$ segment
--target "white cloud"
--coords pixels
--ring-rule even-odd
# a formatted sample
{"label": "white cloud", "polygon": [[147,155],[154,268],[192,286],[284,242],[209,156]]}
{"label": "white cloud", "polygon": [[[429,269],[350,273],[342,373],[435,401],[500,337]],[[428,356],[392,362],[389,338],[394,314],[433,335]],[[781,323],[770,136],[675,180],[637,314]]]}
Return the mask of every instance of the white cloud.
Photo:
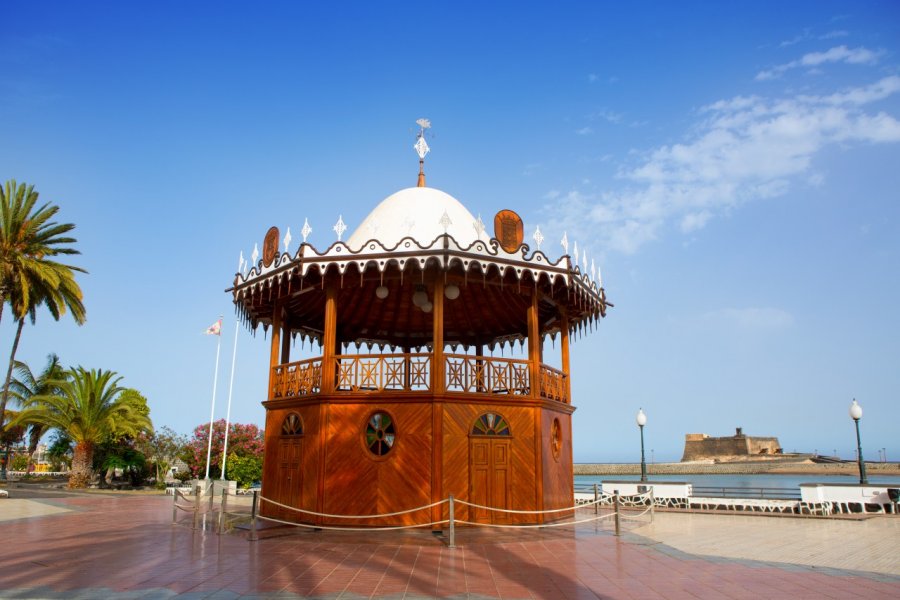
{"label": "white cloud", "polygon": [[582,136],[589,135],[593,133],[593,129],[589,126],[585,126],[585,127],[579,129],[575,131],[576,134]]}
{"label": "white cloud", "polygon": [[589,83],[593,83],[597,81],[599,77],[598,76],[598,75],[594,73],[589,73],[588,78]]}
{"label": "white cloud", "polygon": [[781,47],[787,47],[811,39],[812,35],[810,29],[805,29],[802,33],[789,40],[782,41],[779,45]]}
{"label": "white cloud", "polygon": [[843,37],[847,37],[849,34],[849,32],[842,30],[833,30],[822,35],[817,38],[821,40],[834,39]]}
{"label": "white cloud", "polygon": [[629,157],[633,164],[621,167],[616,175],[621,185],[617,190],[593,191],[573,190],[553,198],[547,212],[553,215],[556,227],[582,239],[592,239],[606,249],[627,253],[636,252],[642,245],[659,237],[663,228],[672,223],[687,235],[700,230],[716,217],[748,202],[785,195],[794,183],[822,184],[825,175],[811,167],[818,152],[831,145],[890,143],[900,142],[900,122],[892,114],[867,110],[869,104],[900,93],[900,76],[889,76],[871,84],[819,96],[808,95],[773,98],[739,96],[718,101],[702,108],[690,135],[679,142]]}
{"label": "white cloud", "polygon": [[623,115],[606,109],[602,109],[589,115],[589,119],[593,121],[596,120],[603,120],[613,124],[620,124],[623,119]]}
{"label": "white cloud", "polygon": [[840,45],[823,52],[815,52],[806,54],[799,59],[759,72],[754,79],[760,81],[773,79],[780,76],[787,71],[799,67],[807,67],[811,68],[828,63],[869,64],[874,64],[883,52],[876,52],[863,47],[851,49],[844,45]]}
{"label": "white cloud", "polygon": [[689,233],[703,228],[712,216],[711,212],[707,210],[689,213],[682,217],[680,224],[680,229],[685,233]]}

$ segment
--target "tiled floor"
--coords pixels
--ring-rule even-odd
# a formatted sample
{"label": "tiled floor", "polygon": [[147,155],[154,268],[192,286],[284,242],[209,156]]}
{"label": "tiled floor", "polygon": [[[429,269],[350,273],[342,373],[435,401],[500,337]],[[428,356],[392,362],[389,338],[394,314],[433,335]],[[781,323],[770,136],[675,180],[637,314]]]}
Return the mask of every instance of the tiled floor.
{"label": "tiled floor", "polygon": [[[0,598],[218,598],[257,597],[290,598],[584,598],[588,599],[807,598],[900,598],[900,577],[896,562],[879,563],[878,572],[834,569],[834,556],[859,554],[867,544],[897,553],[897,519],[893,517],[857,522],[758,517],[658,514],[654,524],[629,520],[624,537],[612,537],[609,525],[522,531],[459,530],[456,549],[448,549],[444,540],[429,533],[360,533],[298,532],[249,542],[240,534],[221,535],[172,525],[170,497],[96,496],[52,500],[69,512],[9,520],[0,524]],[[834,547],[830,553],[812,551],[820,547]],[[860,546],[841,542],[858,537]],[[869,565],[864,557],[853,569]],[[0,500],[0,519],[6,509]]]}

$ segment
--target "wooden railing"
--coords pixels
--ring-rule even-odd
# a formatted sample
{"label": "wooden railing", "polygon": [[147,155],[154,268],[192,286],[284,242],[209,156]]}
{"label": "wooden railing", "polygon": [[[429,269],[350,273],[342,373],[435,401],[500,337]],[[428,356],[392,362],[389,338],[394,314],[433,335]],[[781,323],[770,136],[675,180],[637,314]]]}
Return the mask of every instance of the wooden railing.
{"label": "wooden railing", "polygon": [[529,370],[529,363],[525,360],[510,359],[491,357],[480,357],[469,355],[447,354],[445,358],[446,362],[446,390],[452,392],[519,395],[530,395]]}
{"label": "wooden railing", "polygon": [[322,357],[278,365],[272,368],[270,398],[283,398],[304,395],[317,394],[321,391]]}
{"label": "wooden railing", "polygon": [[568,393],[567,376],[564,372],[542,364],[540,368],[540,393],[541,397],[565,403],[569,403]]}
{"label": "wooden railing", "polygon": [[[432,353],[406,353],[402,354],[352,354],[335,356],[335,392],[403,392],[430,391],[432,387]],[[445,388],[447,392],[473,394],[527,396],[531,394],[529,362],[525,360],[460,354],[445,354]],[[321,393],[323,361],[321,357],[273,366],[270,382],[270,399],[290,398]],[[569,404],[568,377],[564,372],[542,364],[539,375],[539,391],[542,398]]]}
{"label": "wooden railing", "polygon": [[346,355],[336,357],[337,366],[336,375],[336,391],[427,391],[431,389],[431,353],[426,353]]}

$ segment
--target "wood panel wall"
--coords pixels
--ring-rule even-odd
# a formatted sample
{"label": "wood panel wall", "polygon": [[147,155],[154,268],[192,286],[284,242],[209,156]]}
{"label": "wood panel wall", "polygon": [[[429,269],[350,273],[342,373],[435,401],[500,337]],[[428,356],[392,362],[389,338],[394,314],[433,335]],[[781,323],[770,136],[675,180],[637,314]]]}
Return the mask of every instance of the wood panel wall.
{"label": "wood panel wall", "polygon": [[[571,424],[570,405],[557,412],[538,404],[523,404],[517,401],[495,402],[461,402],[457,399],[387,400],[318,397],[289,402],[279,401],[267,406],[263,492],[264,497],[278,489],[278,444],[283,420],[291,411],[300,414],[304,424],[303,465],[301,508],[332,514],[357,515],[394,512],[428,504],[452,493],[456,499],[470,500],[469,446],[471,428],[481,413],[491,412],[503,415],[510,424],[509,508],[517,510],[564,507],[573,503]],[[380,520],[314,518],[275,512],[263,502],[262,515],[298,521],[331,524],[381,526],[432,522],[447,517],[446,505],[435,511],[427,510]],[[373,456],[364,443],[363,434],[368,417],[378,409],[393,416],[397,437],[393,449],[384,457]],[[550,430],[554,416],[562,425],[563,443],[558,461],[553,457],[550,444]],[[497,522],[528,523],[542,522],[541,516],[510,514]],[[458,504],[456,518],[474,521],[474,512]],[[436,429],[440,440],[434,444]]]}
{"label": "wood panel wall", "polygon": [[[430,404],[418,404],[381,402],[362,404],[332,404],[328,406],[327,449],[325,464],[325,512],[335,514],[366,514],[395,512],[429,504],[431,500],[432,470],[432,413]],[[364,444],[363,433],[369,416],[376,411],[384,411],[392,416],[396,430],[396,439],[391,451],[382,457],[375,457]],[[349,519],[339,519],[342,523],[377,525],[422,523],[430,521],[430,511],[426,510],[386,519],[363,521]]]}
{"label": "wood panel wall", "polygon": [[[556,509],[574,505],[574,483],[571,428],[571,415],[547,409],[541,409],[542,434],[543,486],[543,497],[544,509]],[[562,439],[558,457],[554,457],[552,449],[551,439],[552,423],[554,419],[559,419]],[[571,517],[573,513],[567,512],[549,514],[546,520],[550,521]]]}

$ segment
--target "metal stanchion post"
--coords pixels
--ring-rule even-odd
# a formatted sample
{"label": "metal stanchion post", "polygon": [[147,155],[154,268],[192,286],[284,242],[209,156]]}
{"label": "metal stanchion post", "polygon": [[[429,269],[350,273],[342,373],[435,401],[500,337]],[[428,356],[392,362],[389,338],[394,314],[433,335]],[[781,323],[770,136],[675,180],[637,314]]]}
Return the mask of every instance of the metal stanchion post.
{"label": "metal stanchion post", "polygon": [[599,487],[597,483],[593,484],[594,499],[594,503],[595,515],[599,515]]}
{"label": "metal stanchion post", "polygon": [[254,490],[253,494],[251,512],[251,529],[249,539],[250,541],[254,541],[258,540],[257,531],[257,521],[258,499],[258,491]]}
{"label": "metal stanchion post", "polygon": [[614,490],[613,496],[614,504],[614,511],[615,533],[616,537],[620,535],[620,499],[618,490]]}
{"label": "metal stanchion post", "polygon": [[654,488],[652,485],[650,488],[650,518],[651,524],[654,520],[655,506],[655,495]]}
{"label": "metal stanchion post", "polygon": [[209,494],[208,503],[208,512],[213,512],[214,494],[215,487],[214,480],[209,482],[209,484],[205,491]]}
{"label": "metal stanchion post", "polygon": [[173,488],[173,502],[172,521],[172,525],[176,524],[177,518],[177,509],[178,511],[177,501],[179,492],[177,488]]}
{"label": "metal stanchion post", "polygon": [[454,518],[455,520],[454,510],[455,508],[453,495],[451,493],[449,496],[449,549],[456,549],[455,542],[455,525]]}
{"label": "metal stanchion post", "polygon": [[192,528],[195,530],[198,529],[198,525],[200,506],[200,487],[201,486],[197,485],[194,490],[194,507],[193,524]]}

